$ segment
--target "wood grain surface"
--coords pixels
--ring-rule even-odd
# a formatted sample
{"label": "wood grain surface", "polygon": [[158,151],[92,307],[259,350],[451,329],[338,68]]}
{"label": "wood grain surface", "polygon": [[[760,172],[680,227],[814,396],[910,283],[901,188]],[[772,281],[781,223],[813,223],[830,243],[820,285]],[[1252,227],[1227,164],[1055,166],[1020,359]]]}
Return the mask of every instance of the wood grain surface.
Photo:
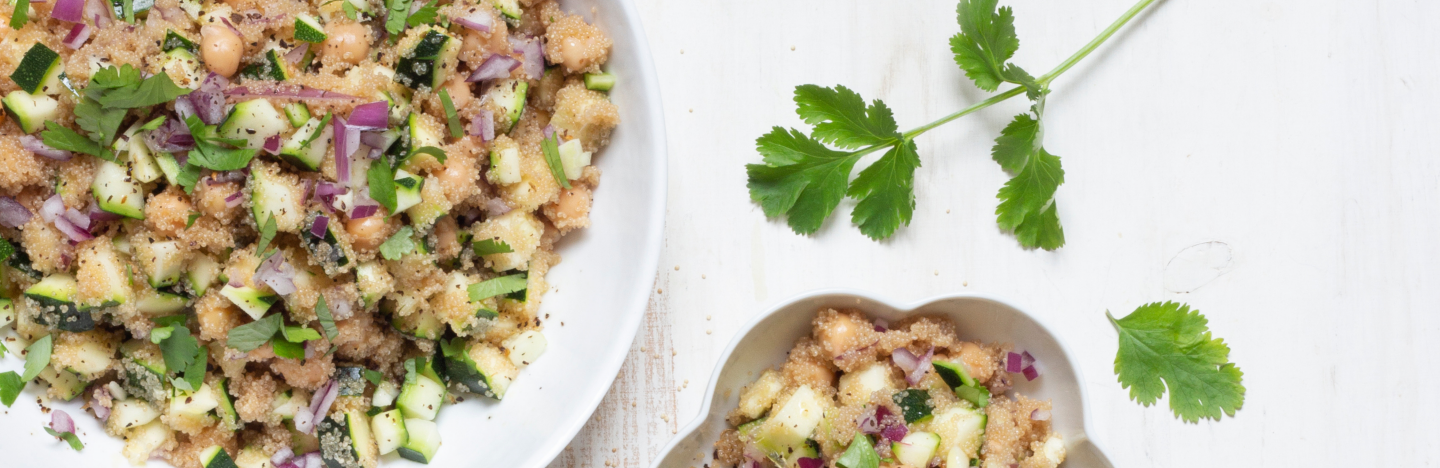
{"label": "wood grain surface", "polygon": [[[800,126],[789,97],[797,84],[845,85],[867,97],[884,99],[907,130],[985,98],[954,66],[946,40],[956,32],[954,1],[750,0],[638,0],[662,86],[671,161],[667,237],[650,310],[623,371],[595,417],[552,467],[647,467],[676,430],[697,415],[705,384],[723,348],[740,325],[778,300],[825,286],[862,288],[907,301],[964,289],[1012,297],[1058,329],[1086,379],[1094,436],[1118,466],[1433,466],[1440,463],[1440,399],[1440,208],[1440,65],[1440,2],[1397,0],[1163,0],[1055,83],[1046,118],[1046,148],[1063,158],[1067,180],[1056,195],[1069,244],[1057,252],[1026,251],[994,226],[995,193],[1007,178],[989,156],[991,140],[1024,105],[1016,99],[920,136],[915,220],[886,243],[864,239],[848,222],[849,200],[814,237],[797,236],[748,201],[743,164],[758,161],[753,140],[773,125]],[[1247,401],[1234,418],[1187,425],[1162,406],[1146,408],[1131,402],[1112,374],[1117,337],[1103,315],[1162,300],[1185,301],[1205,313],[1245,374]],[[1130,0],[1004,0],[1014,6],[1021,46],[1015,61],[1038,75],[1056,65],[1130,6]]]}

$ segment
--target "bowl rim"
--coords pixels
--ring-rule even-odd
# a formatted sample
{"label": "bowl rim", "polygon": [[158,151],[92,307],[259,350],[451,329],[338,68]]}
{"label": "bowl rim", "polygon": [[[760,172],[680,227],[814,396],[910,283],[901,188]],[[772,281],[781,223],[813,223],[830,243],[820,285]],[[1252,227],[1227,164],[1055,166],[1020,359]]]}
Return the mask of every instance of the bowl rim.
{"label": "bowl rim", "polygon": [[[719,379],[731,356],[744,339],[762,322],[774,315],[800,302],[823,296],[848,296],[875,302],[896,310],[910,313],[938,302],[956,299],[975,299],[991,301],[1010,308],[1034,322],[1043,330],[1052,336],[1062,353],[1073,363],[1074,355],[1064,341],[1045,320],[1028,312],[1019,302],[993,294],[978,292],[959,292],[938,294],[907,302],[899,302],[880,294],[854,288],[825,288],[800,293],[774,303],[740,327],[718,358],[713,370],[697,415],[673,437],[656,456],[651,464],[651,468],[659,468],[671,452],[706,423],[715,403],[714,399]],[[1072,365],[1077,384],[1081,406],[1081,425],[1085,440],[1094,445],[1101,453],[1105,453],[1105,447],[1093,437],[1094,431],[1090,424],[1090,411],[1083,373],[1078,365]]]}

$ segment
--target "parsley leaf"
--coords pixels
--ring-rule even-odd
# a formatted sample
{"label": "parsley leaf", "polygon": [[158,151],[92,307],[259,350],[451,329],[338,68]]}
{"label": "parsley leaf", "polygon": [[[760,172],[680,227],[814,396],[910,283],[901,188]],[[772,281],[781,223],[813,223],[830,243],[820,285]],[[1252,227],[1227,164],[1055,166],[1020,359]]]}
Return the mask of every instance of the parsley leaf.
{"label": "parsley leaf", "polygon": [[955,61],[965,73],[982,90],[995,91],[1000,83],[1007,81],[1016,81],[1023,72],[1013,65],[1006,64],[1019,47],[1019,40],[1015,30],[1013,10],[1009,7],[996,8],[998,0],[961,0],[956,8],[961,32],[950,39],[951,50],[955,55]]}
{"label": "parsley leaf", "polygon": [[159,344],[167,369],[178,372],[188,368],[194,361],[199,346],[198,342],[190,333],[188,327],[177,325],[172,327],[172,332],[163,340]]}
{"label": "parsley leaf", "polygon": [[859,201],[852,212],[852,222],[867,236],[874,240],[880,240],[891,236],[901,224],[909,226],[915,207],[915,199],[913,191],[914,172],[921,165],[914,141],[909,141],[904,144],[895,146],[877,161],[861,171],[851,185],[847,195]]}
{"label": "parsley leaf", "polygon": [[342,8],[346,17],[352,21],[356,21],[358,16],[358,12],[355,6],[348,1],[344,1],[342,4]]}
{"label": "parsley leaf", "polygon": [[304,345],[297,343],[293,343],[280,336],[275,336],[271,341],[273,351],[278,357],[294,359],[300,359],[304,358]]}
{"label": "parsley leaf", "polygon": [[473,284],[468,287],[468,292],[470,301],[479,301],[487,298],[504,294],[508,294],[526,290],[528,283],[527,274],[518,274],[494,278],[479,283]]}
{"label": "parsley leaf", "polygon": [[330,311],[325,299],[323,295],[318,297],[315,309],[316,314],[327,339],[334,340],[338,333],[333,316]]}
{"label": "parsley leaf", "polygon": [[568,190],[572,188],[565,174],[562,160],[558,148],[558,135],[554,134],[542,140],[541,146],[544,158],[551,171],[552,175],[559,185]]}
{"label": "parsley leaf", "polygon": [[362,372],[365,379],[369,381],[373,384],[378,385],[382,382],[384,377],[382,373],[369,369],[364,369]]}
{"label": "parsley leaf", "polygon": [[1168,387],[1171,410],[1175,416],[1189,422],[1196,422],[1202,418],[1220,420],[1222,413],[1231,416],[1243,404],[1245,388],[1242,384],[1242,372],[1235,364],[1228,362],[1229,348],[1221,339],[1212,338],[1205,317],[1187,305],[1172,302],[1143,304],[1128,316],[1117,320],[1107,312],[1107,317],[1119,334],[1119,347],[1115,361],[1115,372],[1123,388],[1129,388],[1131,398],[1145,406],[1153,405]]}
{"label": "parsley leaf", "polygon": [[28,15],[30,3],[30,0],[17,0],[15,6],[12,16],[9,23],[9,27],[13,30],[18,30],[24,27],[28,21]]}
{"label": "parsley leaf", "polygon": [[1064,245],[1064,236],[1053,199],[1058,186],[1064,182],[1064,173],[1059,157],[1046,152],[1039,140],[1043,132],[1039,117],[1043,105],[1037,104],[1034,108],[1036,118],[1028,114],[1020,114],[1005,128],[992,149],[992,158],[1015,176],[998,191],[997,223],[1002,230],[1014,231],[1021,245],[1028,248],[1040,247],[1051,251]]}
{"label": "parsley leaf", "polygon": [[375,163],[370,165],[367,174],[367,181],[369,185],[369,194],[371,198],[379,203],[386,209],[388,214],[393,215],[397,207],[394,177],[392,170],[388,164],[382,163]]}
{"label": "parsley leaf", "polygon": [[302,343],[307,341],[318,340],[322,337],[316,330],[301,326],[292,327],[290,326],[282,326],[281,332],[285,340],[294,343]]}
{"label": "parsley leaf", "polygon": [[194,187],[199,181],[201,174],[201,167],[191,164],[187,162],[177,175],[176,182],[184,189],[187,194],[193,194]]}
{"label": "parsley leaf", "polygon": [[432,24],[436,22],[439,5],[435,2],[429,2],[417,10],[410,14],[405,23],[410,27],[415,27],[427,24]]}
{"label": "parsley leaf", "polygon": [[460,138],[464,136],[463,128],[461,124],[454,104],[447,90],[441,88],[439,95],[447,121],[449,131],[452,138]]}
{"label": "parsley leaf", "polygon": [[283,324],[281,314],[273,314],[250,323],[236,327],[229,332],[225,346],[241,351],[248,352],[261,346],[273,337]]}
{"label": "parsley leaf", "polygon": [[7,371],[0,374],[0,403],[2,403],[7,407],[11,406],[25,386],[25,381],[17,374],[13,371]]}
{"label": "parsley leaf", "polygon": [[22,377],[22,382],[28,382],[34,379],[49,364],[50,358],[53,348],[53,335],[47,335],[32,343],[32,344],[26,348],[26,360]]}
{"label": "parsley leaf", "polygon": [[183,314],[175,315],[153,318],[151,321],[162,327],[169,327],[179,325],[183,326],[183,325],[187,320],[187,316]]}
{"label": "parsley leaf", "polygon": [[406,27],[412,0],[388,0],[387,16],[385,24],[385,29],[393,36],[397,36],[401,34]]}
{"label": "parsley leaf", "polygon": [[797,233],[810,234],[815,232],[845,196],[849,175],[861,155],[833,150],[796,130],[774,127],[772,131],[757,140],[757,150],[762,154],[764,164],[747,164],[748,184],[751,198],[759,203],[767,216],[772,217],[788,214],[788,225]]}
{"label": "parsley leaf", "polygon": [[65,440],[71,448],[77,451],[83,450],[84,444],[79,439],[77,435],[71,432],[58,432],[49,427],[42,427],[46,432],[52,436]]}
{"label": "parsley leaf", "polygon": [[205,125],[198,117],[192,116],[186,119],[186,123],[195,141],[195,148],[188,153],[187,165],[199,166],[216,171],[225,171],[242,169],[248,165],[258,151],[250,148],[228,148],[221,144],[235,146],[244,142],[214,136],[214,127]]}
{"label": "parsley leaf", "polygon": [[184,376],[184,381],[188,383],[190,389],[197,389],[202,385],[208,363],[208,353],[205,347],[196,346],[196,355],[192,359],[190,365],[185,368],[183,372]]}
{"label": "parsley leaf", "polygon": [[797,105],[797,113],[805,122],[814,126],[813,137],[819,141],[845,149],[852,149],[869,145],[893,144],[901,139],[891,111],[882,101],[876,100],[867,108],[860,95],[840,85],[832,89],[809,84],[796,87],[794,99]]}
{"label": "parsley leaf", "polygon": [[256,252],[257,257],[268,257],[269,253],[266,250],[272,242],[278,229],[276,223],[274,215],[267,217],[265,222],[260,230],[260,237],[257,243]]}
{"label": "parsley leaf", "polygon": [[880,463],[880,459],[871,442],[867,436],[857,432],[851,443],[844,453],[836,460],[836,464],[842,468],[877,468]]}
{"label": "parsley leaf", "polygon": [[170,326],[163,327],[157,327],[152,329],[149,338],[151,342],[158,345],[159,344],[173,335],[174,327]]}
{"label": "parsley leaf", "polygon": [[474,254],[480,256],[504,253],[513,253],[513,248],[503,241],[498,239],[483,239],[472,244]]}
{"label": "parsley leaf", "polygon": [[187,229],[193,226],[196,221],[203,216],[201,212],[192,212],[187,216],[186,225],[185,225]]}
{"label": "parsley leaf", "polygon": [[191,93],[190,89],[177,86],[166,73],[159,73],[141,81],[136,85],[116,89],[95,100],[103,106],[109,108],[139,108],[148,107],[172,101],[176,98]]}
{"label": "parsley leaf", "polygon": [[379,249],[383,257],[388,260],[398,260],[404,255],[411,253],[415,250],[415,245],[412,239],[413,231],[410,226],[403,226],[395,233],[380,245]]}
{"label": "parsley leaf", "polygon": [[[113,161],[114,157],[105,147],[89,138],[75,131],[60,125],[53,121],[45,121],[46,130],[41,133],[42,140],[47,145],[56,149],[86,154]],[[77,106],[75,111],[78,115],[82,106]],[[83,119],[77,116],[77,124]]]}

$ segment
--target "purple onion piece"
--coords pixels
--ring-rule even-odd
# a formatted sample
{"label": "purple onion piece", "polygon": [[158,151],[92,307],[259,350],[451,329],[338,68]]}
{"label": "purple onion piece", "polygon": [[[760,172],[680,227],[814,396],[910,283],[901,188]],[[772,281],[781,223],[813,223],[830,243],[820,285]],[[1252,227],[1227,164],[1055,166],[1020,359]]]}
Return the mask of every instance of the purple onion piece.
{"label": "purple onion piece", "polygon": [[73,420],[68,414],[61,410],[57,409],[52,409],[52,419],[49,427],[57,432],[66,432],[73,433],[75,432],[75,428]]}
{"label": "purple onion piece", "polygon": [[351,219],[360,219],[367,218],[376,214],[380,207],[376,205],[362,205],[355,207],[350,216]]}
{"label": "purple onion piece", "polygon": [[329,217],[322,215],[318,215],[310,228],[310,233],[313,237],[324,239],[329,222]]}
{"label": "purple onion piece", "polygon": [[494,54],[486,58],[486,60],[465,80],[468,82],[476,82],[495,79],[506,78],[510,76],[512,71],[521,66],[521,62],[513,57],[500,54]]}
{"label": "purple onion piece", "polygon": [[283,56],[286,62],[293,65],[299,63],[310,49],[311,44],[307,43],[302,43],[300,46],[296,47]]}
{"label": "purple onion piece", "polygon": [[71,159],[74,155],[69,151],[59,150],[45,144],[41,138],[31,135],[25,135],[19,138],[23,148],[37,155],[58,161],[65,161]]}
{"label": "purple onion piece", "polygon": [[518,39],[512,36],[509,40],[514,52],[521,54],[526,75],[531,79],[538,80],[543,76],[545,64],[543,46],[538,38],[530,38]]}
{"label": "purple onion piece", "polygon": [[1029,367],[1038,361],[1027,351],[1023,351],[1021,355],[1021,361],[1022,367]]}
{"label": "purple onion piece", "polygon": [[1026,377],[1027,381],[1032,381],[1039,377],[1038,371],[1033,365],[1027,367],[1023,369],[1022,373]]}
{"label": "purple onion piece", "polygon": [[283,446],[270,458],[273,465],[281,465],[286,463],[293,459],[295,454],[291,448],[287,446]]}
{"label": "purple onion piece", "polygon": [[493,25],[493,18],[485,12],[481,12],[464,17],[455,19],[454,21],[469,29],[475,30],[484,33],[489,33]]}
{"label": "purple onion piece", "polygon": [[1023,367],[1021,364],[1021,355],[1013,352],[1008,352],[1006,359],[1006,372],[1013,373],[1018,373],[1022,371]]}
{"label": "purple onion piece", "polygon": [[242,192],[235,192],[225,198],[225,204],[227,208],[233,208],[241,204],[242,200]]}
{"label": "purple onion piece", "polygon": [[348,124],[345,118],[337,115],[332,118],[334,141],[334,155],[336,163],[337,179],[343,185],[349,185],[350,178],[349,159],[349,154],[354,149],[348,147],[350,141],[346,137],[346,133]]}
{"label": "purple onion piece", "polygon": [[44,202],[40,210],[41,217],[47,222],[53,223],[63,214],[65,207],[63,200],[59,194],[55,194]]}
{"label": "purple onion piece", "polygon": [[352,111],[347,121],[347,126],[361,130],[382,130],[388,127],[388,104],[383,101],[376,101],[356,106]]}
{"label": "purple onion piece", "polygon": [[8,227],[17,228],[29,222],[33,215],[30,210],[11,197],[0,197],[0,224]]}
{"label": "purple onion piece", "polygon": [[908,431],[906,427],[902,424],[894,424],[889,426],[888,426],[881,430],[881,437],[897,442],[903,440]]}
{"label": "purple onion piece", "polygon": [[64,218],[74,225],[82,229],[89,230],[91,223],[91,218],[84,213],[72,208],[67,208],[63,214]]}
{"label": "purple onion piece", "polygon": [[488,142],[494,139],[495,128],[494,124],[493,111],[487,109],[483,110],[472,119],[469,134],[473,136],[479,136],[483,142]]}
{"label": "purple onion piece", "polygon": [[86,0],[57,0],[55,5],[50,14],[51,17],[60,20],[73,23],[83,23]]}
{"label": "purple onion piece", "polygon": [[1030,415],[1030,419],[1036,421],[1048,421],[1051,417],[1051,413],[1049,410],[1041,409],[1034,409]]}
{"label": "purple onion piece", "polygon": [[271,154],[276,154],[280,153],[281,141],[279,134],[268,137],[265,141],[262,147],[263,150]]}
{"label": "purple onion piece", "polygon": [[821,458],[805,457],[797,459],[798,468],[824,468],[824,462]]}
{"label": "purple onion piece", "polygon": [[877,318],[873,321],[874,327],[875,332],[886,332],[889,326],[889,322],[882,318]]}
{"label": "purple onion piece", "polygon": [[83,46],[90,37],[94,30],[92,26],[78,21],[64,39],[62,43],[66,46],[73,50],[77,50]]}

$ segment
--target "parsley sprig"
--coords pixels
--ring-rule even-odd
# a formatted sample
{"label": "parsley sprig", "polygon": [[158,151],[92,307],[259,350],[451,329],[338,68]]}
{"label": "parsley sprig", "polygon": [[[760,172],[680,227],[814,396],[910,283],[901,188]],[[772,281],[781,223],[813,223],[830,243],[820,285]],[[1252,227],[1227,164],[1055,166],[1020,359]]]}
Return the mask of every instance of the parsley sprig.
{"label": "parsley sprig", "polygon": [[1130,314],[1117,320],[1107,312],[1107,317],[1119,333],[1119,346],[1115,361],[1115,372],[1123,388],[1130,388],[1130,398],[1146,406],[1154,404],[1168,389],[1170,407],[1175,416],[1190,423],[1203,418],[1220,420],[1222,413],[1231,416],[1243,405],[1245,388],[1242,384],[1243,372],[1233,363],[1229,362],[1229,348],[1222,339],[1212,338],[1207,319],[1187,305],[1172,302],[1144,304]]}
{"label": "parsley sprig", "polygon": [[[858,201],[850,218],[863,234],[877,241],[890,237],[901,226],[910,224],[915,207],[914,172],[921,164],[914,138],[934,128],[1024,93],[1033,103],[1029,111],[1017,116],[1002,132],[992,150],[992,158],[1013,176],[998,193],[997,222],[1003,230],[1013,232],[1023,247],[1055,250],[1065,244],[1054,195],[1065,176],[1058,157],[1044,149],[1042,125],[1049,84],[1101,45],[1155,0],[1142,0],[1074,54],[1048,73],[1035,78],[1010,60],[1020,45],[1010,7],[997,7],[997,0],[961,0],[956,9],[961,31],[949,41],[958,66],[981,90],[994,91],[1007,82],[1016,86],[969,107],[912,130],[900,132],[889,108],[881,100],[867,102],[857,93],[842,86],[829,88],[812,85],[797,86],[794,97],[801,120],[815,127],[809,136],[799,130],[776,127],[755,142],[764,162],[747,165],[749,194],[769,217],[785,216],[790,227],[798,234],[814,234],[846,196]],[[867,154],[883,151],[883,155],[851,179],[856,164]]]}
{"label": "parsley sprig", "polygon": [[84,134],[51,122],[46,122],[46,130],[40,133],[44,143],[54,148],[87,154],[111,161],[117,160],[109,148],[120,134],[120,128],[130,109],[140,109],[171,101],[192,91],[174,84],[167,74],[161,73],[143,79],[140,70],[126,64],[120,67],[110,66],[102,68],[93,75],[74,109],[75,121]]}

